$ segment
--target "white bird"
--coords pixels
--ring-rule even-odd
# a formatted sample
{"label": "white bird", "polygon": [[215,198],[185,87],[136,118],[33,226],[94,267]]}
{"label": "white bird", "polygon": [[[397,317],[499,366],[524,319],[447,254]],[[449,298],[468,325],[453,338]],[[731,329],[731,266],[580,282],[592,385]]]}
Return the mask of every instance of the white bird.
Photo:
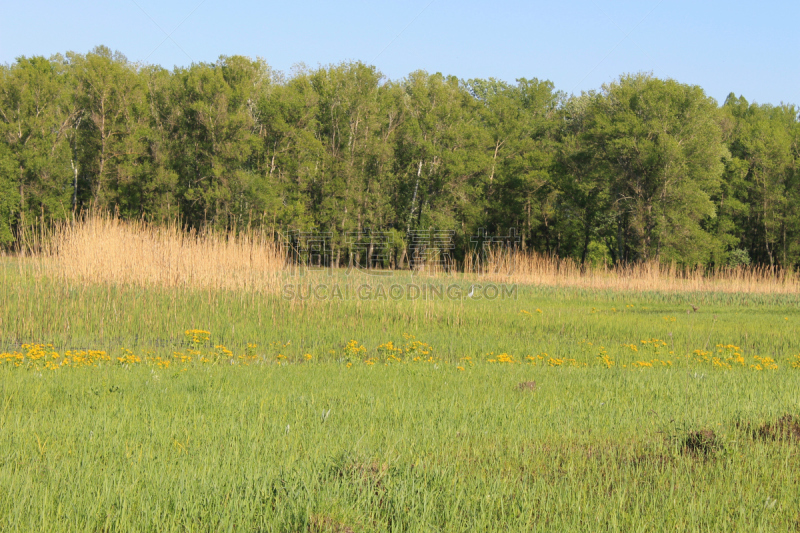
{"label": "white bird", "polygon": [[474,293],[474,285],[472,285],[469,292],[467,296],[470,298],[472,298]]}

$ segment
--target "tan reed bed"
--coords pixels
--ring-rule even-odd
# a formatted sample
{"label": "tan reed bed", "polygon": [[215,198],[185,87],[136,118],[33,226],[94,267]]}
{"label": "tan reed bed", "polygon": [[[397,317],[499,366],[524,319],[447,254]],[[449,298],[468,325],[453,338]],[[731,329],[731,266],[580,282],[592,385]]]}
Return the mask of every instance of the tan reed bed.
{"label": "tan reed bed", "polygon": [[582,267],[572,259],[564,259],[533,253],[524,253],[502,250],[488,252],[486,262],[478,268],[468,263],[467,269],[490,281],[549,286],[557,286],[604,290],[679,292],[706,292],[784,294],[800,294],[800,280],[795,272],[778,268],[760,267],[723,268],[708,272],[701,268],[681,268],[673,264],[661,264],[655,261],[614,267]]}
{"label": "tan reed bed", "polygon": [[[40,252],[23,254],[18,259],[19,266],[83,283],[104,283],[129,285],[253,291],[272,294],[280,292],[282,277],[294,268],[288,259],[287,250],[270,235],[256,231],[234,233],[184,231],[177,223],[158,226],[139,221],[128,222],[106,215],[89,215],[77,222],[59,226],[28,248]],[[800,294],[800,278],[794,271],[765,267],[719,269],[709,272],[701,268],[681,268],[673,264],[660,264],[654,261],[615,267],[581,267],[576,261],[544,255],[499,249],[489,251],[481,263],[469,255],[462,270],[433,263],[416,273],[428,277],[449,276],[460,270],[485,281],[600,290],[780,294]]]}
{"label": "tan reed bed", "polygon": [[156,226],[137,221],[128,222],[107,216],[88,216],[81,221],[56,228],[43,253],[59,276],[85,283],[106,283],[128,285],[255,291],[261,293],[274,293],[279,291],[279,278],[286,265],[285,254],[280,246],[270,236],[254,231],[236,234],[230,233],[184,231],[175,224]]}

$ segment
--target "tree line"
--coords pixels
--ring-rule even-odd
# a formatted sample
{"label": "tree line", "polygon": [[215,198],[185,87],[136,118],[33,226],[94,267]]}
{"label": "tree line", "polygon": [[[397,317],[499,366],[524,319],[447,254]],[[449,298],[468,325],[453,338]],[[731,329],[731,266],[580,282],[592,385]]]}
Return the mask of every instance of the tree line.
{"label": "tree line", "polygon": [[721,106],[698,87],[646,74],[625,75],[597,90],[569,96],[542,79],[520,79],[513,84],[491,78],[465,80],[419,70],[398,81],[386,79],[376,67],[356,62],[279,72],[260,59],[231,56],[172,70],[134,63],[102,46],[88,53],[18,58],[13,64],[0,66],[0,244],[9,250],[44,226],[90,209],[108,210],[123,218],[142,218],[154,222],[179,220],[188,228],[236,231],[254,227],[331,234],[336,254],[348,254],[348,234],[380,232],[396,247],[408,246],[410,232],[424,230],[453,231],[460,251],[480,229],[503,235],[516,228],[521,248],[592,263],[628,263],[651,260],[689,265],[732,266],[748,263],[792,268],[800,264],[800,126],[795,105],[758,105],[731,94]]}

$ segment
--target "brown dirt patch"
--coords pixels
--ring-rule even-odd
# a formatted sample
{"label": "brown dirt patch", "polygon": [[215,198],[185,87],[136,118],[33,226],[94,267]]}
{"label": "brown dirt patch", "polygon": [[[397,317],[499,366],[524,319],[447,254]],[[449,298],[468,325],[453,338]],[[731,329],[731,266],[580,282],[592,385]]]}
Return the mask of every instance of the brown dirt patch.
{"label": "brown dirt patch", "polygon": [[755,431],[755,435],[761,439],[774,441],[781,440],[800,442],[800,416],[786,414],[774,422],[768,422],[763,424]]}
{"label": "brown dirt patch", "polygon": [[722,443],[713,430],[709,429],[699,429],[701,430],[690,431],[683,440],[682,451],[693,456],[707,456],[717,451],[722,447]]}

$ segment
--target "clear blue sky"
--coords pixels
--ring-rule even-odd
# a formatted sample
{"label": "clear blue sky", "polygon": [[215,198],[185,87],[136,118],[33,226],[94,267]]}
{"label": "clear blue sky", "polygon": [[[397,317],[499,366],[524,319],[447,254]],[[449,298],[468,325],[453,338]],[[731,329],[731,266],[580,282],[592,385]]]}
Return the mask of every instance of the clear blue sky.
{"label": "clear blue sky", "polygon": [[235,54],[263,57],[275,69],[290,71],[293,64],[303,62],[310,66],[357,59],[375,65],[389,78],[398,79],[417,69],[454,75],[460,78],[493,77],[512,82],[519,77],[551,79],[558,89],[571,93],[596,88],[626,72],[651,71],[657,76],[699,85],[720,102],[732,91],[758,103],[800,103],[800,2],[765,0],[761,2],[666,0],[617,1],[585,0],[543,2],[450,0],[327,1],[267,2],[200,0],[74,0],[68,1],[0,0],[0,63],[12,63],[17,56],[48,55],[69,51],[86,52],[99,43],[122,52],[131,60],[159,64],[168,68]]}

